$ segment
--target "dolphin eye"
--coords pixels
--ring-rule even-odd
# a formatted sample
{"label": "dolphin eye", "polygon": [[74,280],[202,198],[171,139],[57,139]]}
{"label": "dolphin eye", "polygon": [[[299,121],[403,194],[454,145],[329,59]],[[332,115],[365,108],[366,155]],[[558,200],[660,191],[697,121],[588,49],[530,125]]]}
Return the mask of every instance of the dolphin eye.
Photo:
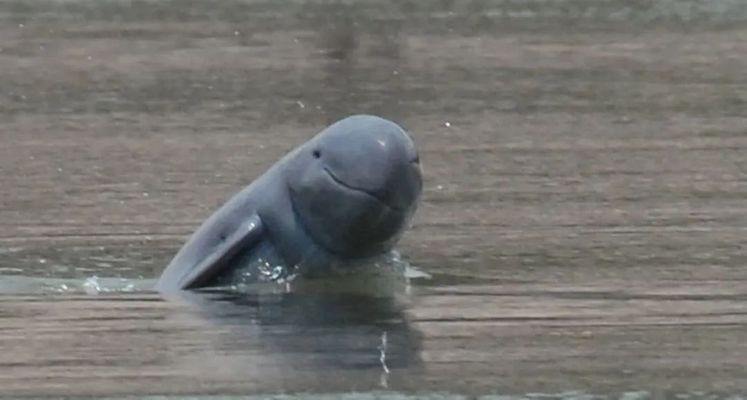
{"label": "dolphin eye", "polygon": [[317,159],[321,157],[321,151],[317,149],[315,149],[312,153],[313,157]]}

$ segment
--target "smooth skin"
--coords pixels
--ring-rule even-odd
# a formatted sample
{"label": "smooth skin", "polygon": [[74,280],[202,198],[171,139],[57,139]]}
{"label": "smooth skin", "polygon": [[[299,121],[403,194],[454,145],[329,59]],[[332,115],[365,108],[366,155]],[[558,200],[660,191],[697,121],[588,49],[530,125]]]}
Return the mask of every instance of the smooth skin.
{"label": "smooth skin", "polygon": [[269,248],[283,260],[285,265],[298,268],[304,275],[320,275],[334,266],[341,266],[388,252],[398,241],[414,214],[422,189],[422,177],[416,148],[408,134],[396,123],[376,116],[356,115],[338,121],[286,155],[261,176],[229,200],[202,224],[175,256],[160,277],[155,289],[165,292],[193,289],[214,285],[218,279]]}

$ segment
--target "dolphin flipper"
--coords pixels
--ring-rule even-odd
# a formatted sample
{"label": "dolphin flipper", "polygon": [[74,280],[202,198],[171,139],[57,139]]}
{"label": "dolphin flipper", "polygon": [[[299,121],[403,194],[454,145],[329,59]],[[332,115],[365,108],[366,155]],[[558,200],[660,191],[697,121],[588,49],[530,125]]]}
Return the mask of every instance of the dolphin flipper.
{"label": "dolphin flipper", "polygon": [[210,280],[216,277],[232,258],[242,250],[254,244],[260,240],[263,229],[262,222],[258,215],[254,214],[240,225],[239,228],[228,237],[204,258],[200,261],[182,277],[176,283],[176,290],[185,290],[203,286]]}

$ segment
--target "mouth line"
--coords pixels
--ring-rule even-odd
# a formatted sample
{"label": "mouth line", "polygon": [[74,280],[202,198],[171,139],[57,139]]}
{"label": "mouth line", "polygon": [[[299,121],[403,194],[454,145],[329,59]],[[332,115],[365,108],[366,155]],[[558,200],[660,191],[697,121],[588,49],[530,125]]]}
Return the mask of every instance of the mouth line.
{"label": "mouth line", "polygon": [[[339,251],[328,246],[320,240],[314,236],[308,227],[302,222],[303,218],[300,217],[301,213],[298,211],[296,203],[295,198],[291,197],[291,209],[295,219],[299,221],[299,225],[304,234],[316,245],[323,250],[331,254],[336,257],[342,257]],[[290,190],[293,191],[292,187]]]}
{"label": "mouth line", "polygon": [[349,190],[356,192],[361,193],[371,198],[383,206],[392,211],[402,213],[400,212],[404,212],[404,209],[393,206],[384,201],[380,197],[373,193],[364,189],[351,186],[340,179],[330,170],[326,167],[323,167],[323,169],[331,178],[334,182],[343,187]]}

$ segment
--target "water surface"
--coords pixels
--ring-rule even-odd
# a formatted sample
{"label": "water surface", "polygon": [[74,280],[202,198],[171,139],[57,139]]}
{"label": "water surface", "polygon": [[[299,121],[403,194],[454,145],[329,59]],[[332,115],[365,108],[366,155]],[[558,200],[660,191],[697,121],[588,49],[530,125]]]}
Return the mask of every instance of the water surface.
{"label": "water surface", "polygon": [[[363,396],[385,393],[469,395],[681,397],[738,396],[746,392],[747,280],[747,7],[738,1],[444,1],[440,2],[340,1],[33,1],[1,0],[0,5],[0,351],[0,394],[5,396],[256,395],[275,393]],[[431,276],[391,290],[341,280],[300,288],[279,287],[240,294],[215,293],[164,299],[148,289],[183,241],[212,211],[286,152],[341,116],[361,112],[379,114],[402,123],[417,140],[425,170],[424,198],[413,225],[398,248],[404,260]]]}

